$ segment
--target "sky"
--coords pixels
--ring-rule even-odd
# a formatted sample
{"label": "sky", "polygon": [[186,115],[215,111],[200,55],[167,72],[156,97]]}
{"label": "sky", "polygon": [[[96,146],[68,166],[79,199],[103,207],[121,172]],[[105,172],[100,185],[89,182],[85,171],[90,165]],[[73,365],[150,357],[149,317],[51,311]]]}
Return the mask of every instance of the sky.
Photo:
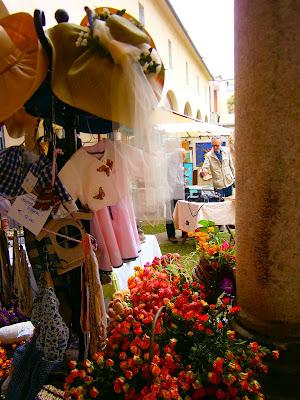
{"label": "sky", "polygon": [[200,54],[214,77],[221,75],[222,79],[230,79],[234,77],[234,0],[169,0]]}

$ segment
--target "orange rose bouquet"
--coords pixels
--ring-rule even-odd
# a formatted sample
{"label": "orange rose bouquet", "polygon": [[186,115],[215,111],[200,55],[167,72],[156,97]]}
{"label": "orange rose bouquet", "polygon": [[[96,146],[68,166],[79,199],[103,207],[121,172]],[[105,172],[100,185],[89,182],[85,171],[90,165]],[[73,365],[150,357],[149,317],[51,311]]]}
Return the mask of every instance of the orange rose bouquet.
{"label": "orange rose bouquet", "polygon": [[[85,360],[83,364],[71,363],[71,371],[65,382],[65,399],[125,399],[129,400],[182,399],[187,400],[202,399],[264,399],[258,379],[259,375],[268,371],[268,362],[272,357],[272,352],[254,342],[250,343],[239,339],[230,325],[239,309],[233,305],[230,297],[224,295],[216,305],[207,303],[203,285],[187,276],[181,267],[179,256],[170,254],[154,259],[153,264],[147,264],[143,269],[137,266],[135,275],[129,278],[128,283],[129,291],[117,293],[109,308],[110,319],[107,344],[104,350],[93,355],[92,360]],[[273,352],[274,357],[278,357],[278,352]]]}

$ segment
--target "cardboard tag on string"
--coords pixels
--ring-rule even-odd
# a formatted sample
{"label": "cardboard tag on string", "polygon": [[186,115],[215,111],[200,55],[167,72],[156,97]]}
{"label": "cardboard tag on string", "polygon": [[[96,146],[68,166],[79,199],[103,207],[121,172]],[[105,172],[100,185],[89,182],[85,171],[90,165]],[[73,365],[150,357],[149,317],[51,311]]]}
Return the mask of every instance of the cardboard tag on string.
{"label": "cardboard tag on string", "polygon": [[37,197],[31,193],[29,193],[24,195],[18,196],[15,201],[12,205],[8,212],[8,216],[16,221],[26,228],[35,235],[38,235],[44,226],[52,210],[52,206],[47,210],[38,210],[33,207],[36,201]]}
{"label": "cardboard tag on string", "polygon": [[27,193],[31,193],[36,185],[38,178],[30,171],[29,171],[26,176],[21,186]]}

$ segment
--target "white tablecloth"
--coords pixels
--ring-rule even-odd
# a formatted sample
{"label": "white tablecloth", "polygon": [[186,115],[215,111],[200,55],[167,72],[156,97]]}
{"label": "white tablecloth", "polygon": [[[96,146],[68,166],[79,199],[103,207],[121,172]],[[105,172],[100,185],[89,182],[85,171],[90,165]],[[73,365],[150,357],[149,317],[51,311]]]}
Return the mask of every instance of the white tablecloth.
{"label": "white tablecloth", "polygon": [[157,239],[155,235],[145,235],[145,243],[141,243],[141,250],[139,258],[133,261],[123,264],[122,267],[114,269],[117,279],[118,286],[119,290],[127,288],[127,281],[130,276],[134,275],[134,266],[143,266],[148,262],[152,262],[155,257],[161,257],[161,251]]}
{"label": "white tablecloth", "polygon": [[206,203],[189,202],[184,200],[179,200],[176,205],[174,210],[173,217],[176,228],[186,232],[193,232],[200,226],[199,223],[200,220],[210,220],[214,222],[218,225],[235,225],[235,200],[225,200],[224,202]]}

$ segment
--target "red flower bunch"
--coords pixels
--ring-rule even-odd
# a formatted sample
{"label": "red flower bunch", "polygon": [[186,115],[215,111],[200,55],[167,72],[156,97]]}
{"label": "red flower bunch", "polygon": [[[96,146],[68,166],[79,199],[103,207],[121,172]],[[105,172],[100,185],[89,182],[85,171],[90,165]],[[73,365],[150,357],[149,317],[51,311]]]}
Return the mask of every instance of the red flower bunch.
{"label": "red flower bunch", "polygon": [[4,347],[0,346],[0,386],[1,386],[5,379],[8,377],[10,369],[12,364],[12,360],[13,352],[17,346],[14,344],[12,345],[8,345]]}
{"label": "red flower bunch", "polygon": [[65,386],[65,399],[122,399],[131,400],[182,399],[189,400],[202,399],[263,399],[256,373],[267,372],[267,360],[271,352],[255,343],[248,343],[237,338],[234,331],[230,327],[230,323],[240,308],[233,306],[230,296],[223,296],[217,305],[206,303],[202,285],[186,276],[179,263],[179,255],[166,255],[143,268],[137,267],[135,275],[128,280],[129,292],[117,293],[110,307],[111,320],[109,324],[107,345],[104,351],[94,354],[93,361],[87,360],[79,368],[74,361],[70,366],[72,370],[66,379]]}

